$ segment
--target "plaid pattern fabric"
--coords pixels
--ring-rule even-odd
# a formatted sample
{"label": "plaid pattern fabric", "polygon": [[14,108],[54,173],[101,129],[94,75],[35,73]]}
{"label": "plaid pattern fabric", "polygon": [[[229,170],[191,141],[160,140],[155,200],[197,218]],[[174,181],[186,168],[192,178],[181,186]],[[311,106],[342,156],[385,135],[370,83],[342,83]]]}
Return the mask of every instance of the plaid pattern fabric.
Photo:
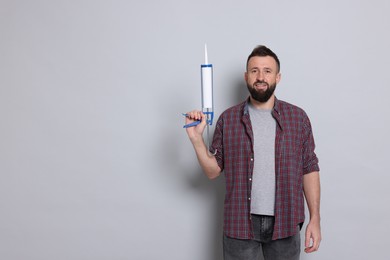
{"label": "plaid pattern fabric", "polygon": [[[272,114],[277,122],[275,144],[275,166],[276,182],[275,221],[273,239],[285,238],[297,233],[297,225],[304,222],[303,175],[315,171],[319,171],[318,160],[314,151],[315,146],[309,119],[303,110],[286,102],[276,99]],[[224,207],[224,234],[230,237],[242,239],[253,239],[253,234],[250,211],[251,185],[254,164],[253,135],[251,123],[248,111],[248,100],[240,104],[230,108],[221,114],[217,122],[210,152],[215,153],[218,164],[224,172],[226,183],[226,191]]]}

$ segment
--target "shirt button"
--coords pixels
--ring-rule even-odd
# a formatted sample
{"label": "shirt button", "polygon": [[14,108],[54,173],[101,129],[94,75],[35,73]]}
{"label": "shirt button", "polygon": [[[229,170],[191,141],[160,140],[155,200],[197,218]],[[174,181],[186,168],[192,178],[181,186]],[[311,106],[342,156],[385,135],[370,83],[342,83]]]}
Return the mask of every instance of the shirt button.
{"label": "shirt button", "polygon": [[249,160],[253,161],[255,159],[252,158]]}
{"label": "shirt button", "polygon": [[249,178],[249,181],[252,181],[252,178]]}
{"label": "shirt button", "polygon": [[251,200],[250,196],[248,199],[249,200]]}

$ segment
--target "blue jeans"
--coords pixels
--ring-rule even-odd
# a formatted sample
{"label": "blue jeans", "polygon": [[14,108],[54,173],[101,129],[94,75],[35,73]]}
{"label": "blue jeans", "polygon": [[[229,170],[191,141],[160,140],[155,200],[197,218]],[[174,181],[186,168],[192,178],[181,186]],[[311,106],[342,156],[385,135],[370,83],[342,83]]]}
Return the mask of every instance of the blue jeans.
{"label": "blue jeans", "polygon": [[284,239],[272,240],[274,221],[274,217],[270,216],[252,215],[252,222],[254,233],[254,239],[245,240],[241,239],[236,239],[224,236],[223,241],[224,260],[256,260],[261,259],[261,254],[263,254],[264,260],[299,260],[300,254],[300,239],[299,226],[296,227],[298,231],[296,235]]}

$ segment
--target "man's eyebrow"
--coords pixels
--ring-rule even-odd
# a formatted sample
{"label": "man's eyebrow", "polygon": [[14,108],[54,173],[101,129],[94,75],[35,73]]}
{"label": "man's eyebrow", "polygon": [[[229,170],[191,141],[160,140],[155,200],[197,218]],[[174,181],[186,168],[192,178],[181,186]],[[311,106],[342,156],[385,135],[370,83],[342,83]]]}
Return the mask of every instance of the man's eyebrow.
{"label": "man's eyebrow", "polygon": [[[254,70],[255,69],[260,70],[260,68],[255,66],[256,67],[250,67],[249,70]],[[263,70],[268,70],[273,71],[273,69],[269,67],[264,67]]]}

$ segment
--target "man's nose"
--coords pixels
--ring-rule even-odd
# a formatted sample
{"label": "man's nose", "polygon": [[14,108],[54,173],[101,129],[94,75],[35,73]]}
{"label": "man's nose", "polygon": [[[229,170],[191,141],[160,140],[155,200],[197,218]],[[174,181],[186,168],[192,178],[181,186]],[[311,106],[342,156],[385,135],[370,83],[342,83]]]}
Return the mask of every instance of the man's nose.
{"label": "man's nose", "polygon": [[261,71],[260,70],[257,74],[257,80],[262,81],[264,80],[264,73]]}

